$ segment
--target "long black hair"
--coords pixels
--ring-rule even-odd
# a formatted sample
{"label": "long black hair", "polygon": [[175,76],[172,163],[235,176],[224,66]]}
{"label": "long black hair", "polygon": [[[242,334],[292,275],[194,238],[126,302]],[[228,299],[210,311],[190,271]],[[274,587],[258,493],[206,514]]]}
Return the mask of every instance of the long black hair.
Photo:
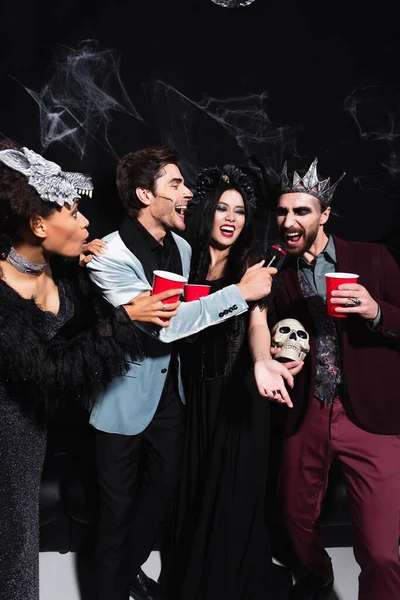
{"label": "long black hair", "polygon": [[237,240],[230,250],[223,276],[230,283],[237,283],[241,278],[248,267],[263,258],[253,229],[252,214],[256,207],[255,191],[250,176],[240,169],[232,165],[226,165],[222,168],[215,166],[202,169],[197,177],[194,197],[190,204],[187,219],[187,231],[186,236],[193,250],[190,279],[193,283],[206,279],[210,261],[210,247],[215,214],[216,209],[222,195],[225,191],[233,189],[239,192],[243,199],[245,210],[245,224]]}

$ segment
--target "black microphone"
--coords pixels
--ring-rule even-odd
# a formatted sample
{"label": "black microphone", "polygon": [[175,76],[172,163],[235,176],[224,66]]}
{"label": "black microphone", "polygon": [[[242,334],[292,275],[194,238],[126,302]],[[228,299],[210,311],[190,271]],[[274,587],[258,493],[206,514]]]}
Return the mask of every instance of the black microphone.
{"label": "black microphone", "polygon": [[270,246],[267,251],[265,267],[273,267],[279,270],[282,266],[287,254],[287,246],[283,243],[277,243]]}

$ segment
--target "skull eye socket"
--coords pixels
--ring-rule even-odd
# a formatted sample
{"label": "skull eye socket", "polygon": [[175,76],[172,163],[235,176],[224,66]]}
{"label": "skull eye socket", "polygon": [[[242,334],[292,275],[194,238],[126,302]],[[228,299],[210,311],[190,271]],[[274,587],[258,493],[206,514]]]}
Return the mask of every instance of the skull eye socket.
{"label": "skull eye socket", "polygon": [[297,335],[302,339],[307,339],[307,333],[305,331],[299,330],[298,332],[297,330]]}
{"label": "skull eye socket", "polygon": [[286,334],[290,332],[290,328],[286,326],[282,326],[281,328],[280,326],[279,332],[283,334]]}

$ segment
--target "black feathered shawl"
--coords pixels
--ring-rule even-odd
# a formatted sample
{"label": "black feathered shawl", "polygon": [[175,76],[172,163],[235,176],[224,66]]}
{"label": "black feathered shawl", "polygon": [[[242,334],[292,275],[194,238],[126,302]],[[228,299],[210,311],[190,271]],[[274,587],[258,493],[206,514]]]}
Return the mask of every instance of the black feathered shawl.
{"label": "black feathered shawl", "polygon": [[124,308],[107,307],[109,314],[102,322],[98,320],[93,298],[85,270],[75,262],[57,259],[51,263],[54,280],[63,284],[67,297],[74,304],[73,316],[61,327],[53,338],[49,339],[45,329],[46,312],[42,311],[33,300],[26,300],[0,279],[0,383],[4,385],[11,397],[24,402],[44,402],[51,405],[64,404],[71,400],[77,400],[89,409],[92,405],[97,394],[107,386],[114,378],[127,372],[129,360],[136,361],[142,357],[139,332],[130,319]]}

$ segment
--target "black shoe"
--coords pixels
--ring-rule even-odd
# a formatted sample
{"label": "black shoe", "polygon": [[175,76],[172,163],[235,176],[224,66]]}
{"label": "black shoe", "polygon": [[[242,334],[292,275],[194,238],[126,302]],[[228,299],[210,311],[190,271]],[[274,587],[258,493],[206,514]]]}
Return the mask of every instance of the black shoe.
{"label": "black shoe", "polygon": [[328,600],[332,591],[334,582],[333,574],[328,580],[323,581],[317,578],[313,574],[309,574],[302,579],[298,580],[292,589],[289,595],[289,600]]}
{"label": "black shoe", "polygon": [[130,591],[130,595],[133,600],[166,600],[166,597],[162,590],[161,586],[155,581],[149,578],[140,568],[131,586]]}

